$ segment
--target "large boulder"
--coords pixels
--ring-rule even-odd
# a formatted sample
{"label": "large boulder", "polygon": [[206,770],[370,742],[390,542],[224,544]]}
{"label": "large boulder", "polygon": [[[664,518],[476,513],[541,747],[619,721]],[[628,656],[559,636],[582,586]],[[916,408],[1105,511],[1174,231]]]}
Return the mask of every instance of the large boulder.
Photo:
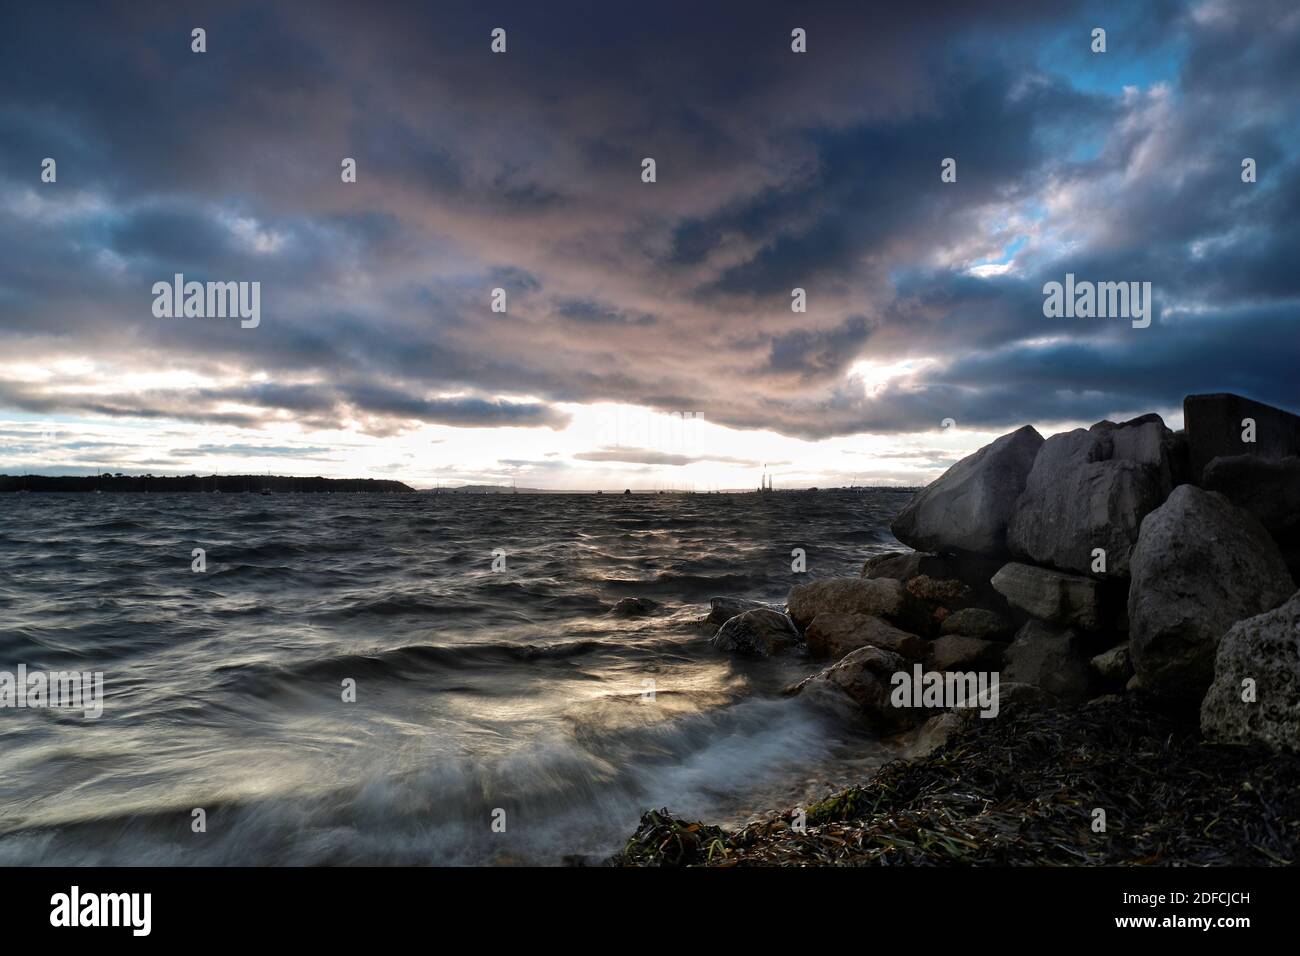
{"label": "large boulder", "polygon": [[[1142,518],[1163,501],[1173,487],[1172,451],[1175,437],[1156,414],[1117,424],[1107,421],[1048,438],[1040,450],[1008,525],[1008,546],[1015,556],[1066,571],[1112,577],[1127,577],[1130,552],[1136,542]],[[1099,547],[1105,551],[1104,571],[1097,563],[1092,552]]]}
{"label": "large boulder", "polygon": [[[1230,743],[1260,743],[1278,749],[1300,751],[1300,591],[1286,603],[1270,612],[1237,622],[1224,636],[1217,651],[1213,681],[1201,705],[1201,728],[1207,738]],[[1253,680],[1253,699],[1246,700],[1246,680]]]}
{"label": "large boulder", "polygon": [[970,553],[1000,556],[1006,554],[1006,529],[1013,507],[1024,486],[1043,439],[1033,427],[1026,426],[1000,438],[960,461],[911,499],[891,523],[891,530],[899,540],[919,551]]}
{"label": "large boulder", "polygon": [[1076,626],[1085,630],[1099,630],[1107,624],[1104,594],[1097,580],[1011,561],[993,577],[992,584],[1012,606],[1036,618],[1064,625]]}
{"label": "large boulder", "polygon": [[788,611],[795,624],[803,631],[821,613],[861,614],[880,617],[907,631],[924,632],[929,629],[929,612],[924,603],[908,592],[902,583],[894,579],[880,578],[821,578],[792,588],[787,600]]}
{"label": "large boulder", "polygon": [[[1264,458],[1279,459],[1300,454],[1300,417],[1280,409],[1230,393],[1188,395],[1184,400],[1184,423],[1188,438],[1189,471],[1193,482],[1200,483],[1206,466],[1216,457],[1229,457],[1248,453]],[[1243,441],[1245,419],[1254,420],[1254,442]]]}
{"label": "large boulder", "polygon": [[864,614],[827,612],[818,614],[807,627],[804,635],[809,653],[815,657],[841,658],[852,651],[868,645],[892,651],[910,660],[922,660],[925,656],[929,642],[916,635],[900,630],[879,617]]}
{"label": "large boulder", "polygon": [[928,713],[920,708],[894,707],[891,701],[894,674],[909,674],[907,661],[898,654],[868,645],[854,651],[824,670],[809,677],[790,690],[794,693],[803,694],[816,702],[827,704],[838,709],[847,704],[849,709],[860,714],[879,729],[887,731],[901,730],[915,725],[927,717]]}
{"label": "large boulder", "polygon": [[1236,622],[1266,612],[1284,602],[1295,586],[1275,543],[1253,515],[1232,505],[1223,495],[1182,484],[1161,507],[1145,517],[1133,556],[1128,605],[1131,658],[1143,689],[1165,698],[1199,698],[1211,683],[1216,649],[1224,633]]}
{"label": "large boulder", "polygon": [[1091,684],[1089,661],[1079,637],[1073,630],[1057,628],[1040,621],[1031,620],[1024,625],[1004,654],[1002,676],[1007,681],[1035,685],[1065,703],[1076,703],[1087,699]]}
{"label": "large boulder", "polygon": [[746,611],[728,620],[710,641],[715,649],[744,656],[765,658],[800,642],[800,635],[789,618],[784,614],[768,608],[761,608]]}

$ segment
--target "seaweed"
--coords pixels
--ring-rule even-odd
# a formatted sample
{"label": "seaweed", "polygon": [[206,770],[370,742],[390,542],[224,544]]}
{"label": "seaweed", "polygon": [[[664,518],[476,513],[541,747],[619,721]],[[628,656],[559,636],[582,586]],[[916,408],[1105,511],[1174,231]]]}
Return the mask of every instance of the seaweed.
{"label": "seaweed", "polygon": [[[1259,748],[1203,742],[1194,724],[1155,709],[1142,699],[1110,697],[1070,710],[1026,706],[996,719],[973,721],[928,755],[915,760],[890,762],[863,784],[840,791],[808,808],[802,829],[793,810],[733,831],[675,820],[666,809],[646,814],[626,849],[609,862],[619,865],[1199,865],[1289,865],[1300,861],[1300,756]],[[1105,811],[1105,830],[1094,829],[1097,809]]]}

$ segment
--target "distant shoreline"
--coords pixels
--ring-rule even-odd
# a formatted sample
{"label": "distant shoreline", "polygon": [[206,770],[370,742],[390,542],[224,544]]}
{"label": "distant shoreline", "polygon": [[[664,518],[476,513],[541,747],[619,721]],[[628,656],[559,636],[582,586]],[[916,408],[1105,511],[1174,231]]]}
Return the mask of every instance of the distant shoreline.
{"label": "distant shoreline", "polygon": [[778,489],[760,492],[755,489],[720,489],[709,491],[633,489],[626,490],[514,488],[507,486],[473,485],[414,488],[398,480],[250,475],[168,476],[106,474],[83,476],[0,475],[0,493],[219,493],[232,494],[253,493],[396,493],[480,495],[594,495],[672,496],[720,494],[725,495],[824,493],[843,494],[888,491],[915,493],[919,487],[866,485]]}
{"label": "distant shoreline", "polygon": [[292,477],[259,475],[185,476],[170,477],[115,475],[82,476],[0,475],[0,493],[197,493],[245,494],[280,493],[416,493],[414,489],[400,481],[377,479],[333,479],[321,477]]}

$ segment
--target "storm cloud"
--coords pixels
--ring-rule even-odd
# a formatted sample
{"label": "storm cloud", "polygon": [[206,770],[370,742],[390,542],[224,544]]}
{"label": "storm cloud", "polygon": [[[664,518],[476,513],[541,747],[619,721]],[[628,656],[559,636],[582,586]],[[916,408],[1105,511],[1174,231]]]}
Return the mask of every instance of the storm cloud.
{"label": "storm cloud", "polygon": [[[385,437],[418,427],[565,429],[573,406],[608,402],[666,412],[691,409],[717,425],[807,439],[934,430],[944,418],[991,431],[1031,421],[1094,421],[1122,410],[1175,409],[1186,392],[1230,389],[1296,409],[1300,222],[1300,12],[1291,2],[961,3],[954,0],[869,9],[858,3],[580,4],[313,4],[30,3],[11,10],[0,48],[0,406],[11,410],[215,424],[254,431],[275,423]],[[1069,273],[1097,281],[1151,281],[1157,316],[1148,330],[1113,320],[1044,318],[1041,287]],[[260,281],[263,321],[255,331],[223,319],[153,318],[149,287],[178,273],[196,281]],[[576,460],[676,464],[758,458],[594,450]],[[1107,53],[1089,51],[1091,28],[1107,27]],[[207,29],[208,53],[190,52],[190,29]],[[508,53],[490,52],[489,31],[507,29]],[[790,30],[807,29],[808,53],[791,53]],[[40,182],[42,158],[57,159],[57,183]],[[342,158],[356,159],[357,183],[340,182]],[[1242,183],[1242,158],[1257,161],[1258,182]],[[940,161],[957,160],[957,182],[941,182]],[[641,182],[642,158],[656,159],[657,182]],[[807,312],[791,312],[792,289],[806,290]],[[491,309],[496,288],[506,292],[506,312]]]}

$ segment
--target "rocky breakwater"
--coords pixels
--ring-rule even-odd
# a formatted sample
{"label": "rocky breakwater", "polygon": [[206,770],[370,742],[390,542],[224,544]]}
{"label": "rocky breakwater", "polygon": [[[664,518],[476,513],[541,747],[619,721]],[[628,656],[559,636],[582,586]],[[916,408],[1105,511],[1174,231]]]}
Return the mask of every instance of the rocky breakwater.
{"label": "rocky breakwater", "polygon": [[[1154,707],[1191,712],[1199,703],[1206,737],[1300,750],[1300,599],[1288,560],[1300,532],[1300,416],[1234,395],[1196,395],[1185,399],[1186,431],[1171,431],[1155,413],[1119,423],[1108,421],[1044,438],[1029,425],[1003,436],[954,465],[906,504],[890,525],[897,539],[916,550],[874,555],[856,577],[817,579],[791,589],[785,609],[716,599],[709,620],[718,627],[713,643],[721,650],[758,657],[795,650],[827,664],[788,689],[851,712],[883,732],[908,730],[930,721],[920,739],[930,746],[977,711],[989,717],[1005,700],[1030,699],[1068,708],[1109,693],[1140,695]],[[996,685],[999,705],[981,705],[980,691]]]}
{"label": "rocky breakwater", "polygon": [[[1201,731],[1210,739],[1300,749],[1300,644],[1295,577],[1300,529],[1300,416],[1234,395],[1191,395],[1184,402],[1185,431],[1172,432],[1156,414],[1050,436],[1027,456],[1026,428],[1003,437],[956,465],[911,500],[891,525],[897,538],[918,551],[884,556],[867,563],[864,575],[888,566],[909,573],[936,568],[986,594],[989,587],[1001,597],[1017,630],[1003,653],[1001,679],[1037,687],[1065,706],[1109,692],[1143,695],[1156,707],[1177,709],[1200,703]],[[943,522],[964,508],[965,512],[946,533]],[[1002,565],[984,579],[991,559]]]}

